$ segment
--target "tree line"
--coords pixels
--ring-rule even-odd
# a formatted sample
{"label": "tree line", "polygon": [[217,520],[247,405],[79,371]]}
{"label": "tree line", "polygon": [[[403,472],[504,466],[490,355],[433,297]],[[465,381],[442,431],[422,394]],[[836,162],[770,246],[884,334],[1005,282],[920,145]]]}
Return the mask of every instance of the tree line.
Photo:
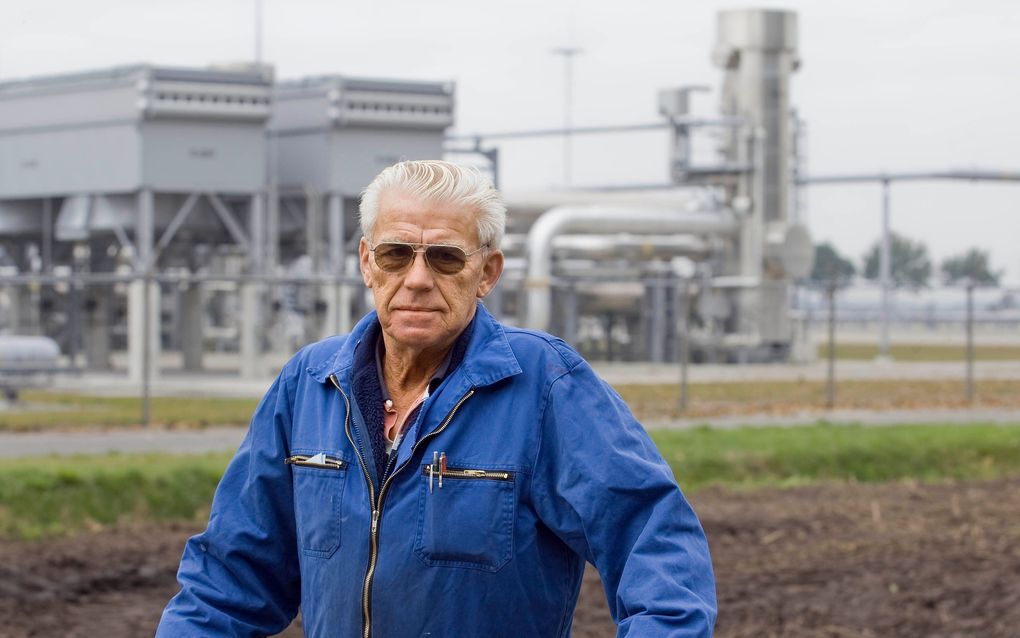
{"label": "tree line", "polygon": [[[890,248],[890,277],[893,287],[918,289],[928,286],[933,276],[933,264],[925,244],[892,232]],[[941,282],[947,285],[971,283],[978,286],[997,286],[1003,274],[1003,270],[996,270],[991,267],[989,251],[971,248],[964,252],[944,259],[940,264],[939,273]],[[815,246],[815,258],[810,280],[819,283],[833,282],[841,286],[849,284],[859,272],[853,261],[838,252],[831,243],[825,242]],[[878,281],[880,277],[881,240],[878,240],[862,257],[862,274],[865,279]]]}

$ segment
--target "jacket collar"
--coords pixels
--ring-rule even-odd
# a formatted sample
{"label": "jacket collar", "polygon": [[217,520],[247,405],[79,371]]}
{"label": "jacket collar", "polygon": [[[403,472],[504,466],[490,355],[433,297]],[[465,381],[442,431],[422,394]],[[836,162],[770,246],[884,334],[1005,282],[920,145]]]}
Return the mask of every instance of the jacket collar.
{"label": "jacket collar", "polygon": [[[487,386],[523,371],[508,341],[502,326],[485,308],[482,303],[478,301],[469,343],[462,363],[457,371],[464,374],[470,386],[475,387]],[[360,320],[335,354],[327,357],[321,364],[308,368],[307,372],[318,382],[324,383],[334,374],[347,385],[354,359],[355,350],[366,335],[378,329],[378,314],[373,310]]]}

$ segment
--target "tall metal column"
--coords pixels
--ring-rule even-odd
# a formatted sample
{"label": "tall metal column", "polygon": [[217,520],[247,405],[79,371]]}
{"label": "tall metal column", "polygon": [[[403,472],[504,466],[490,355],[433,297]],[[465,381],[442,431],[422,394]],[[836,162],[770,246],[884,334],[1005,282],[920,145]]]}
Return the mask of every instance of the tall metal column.
{"label": "tall metal column", "polygon": [[[305,210],[306,253],[311,261],[311,273],[315,275],[321,275],[325,269],[323,249],[325,245],[323,238],[324,227],[323,220],[323,194],[307,186],[305,190],[306,205]],[[305,327],[304,336],[305,341],[316,341],[326,336],[326,318],[320,310],[325,307],[321,305],[323,291],[319,285],[311,284],[305,291],[303,298],[308,299],[308,304],[304,323]]]}
{"label": "tall metal column", "polygon": [[[346,276],[346,234],[342,195],[334,191],[328,195],[327,226],[329,261],[329,271],[332,276],[342,279]],[[348,288],[345,283],[339,282],[329,286],[330,291],[324,291],[327,302],[327,317],[325,332],[336,334],[348,332],[350,328],[350,311],[348,297]]]}
{"label": "tall metal column", "polygon": [[[245,281],[240,285],[241,319],[239,346],[240,354],[240,373],[243,378],[260,378],[263,374],[259,340],[261,283],[254,281]],[[263,254],[263,247],[265,243],[265,212],[262,192],[252,195],[249,208],[249,230],[250,240],[248,260],[248,274],[256,278],[262,274]]]}
{"label": "tall metal column", "polygon": [[141,383],[147,392],[149,382],[157,373],[156,361],[159,354],[159,327],[158,286],[151,286],[153,245],[154,241],[154,193],[148,189],[142,189],[137,196],[137,218],[135,272],[138,278],[130,284],[128,304],[128,371],[130,379]]}
{"label": "tall metal column", "polygon": [[789,10],[724,10],[718,14],[716,42],[713,51],[713,62],[724,70],[721,104],[723,114],[743,118],[748,124],[727,137],[724,147],[727,160],[754,169],[742,176],[736,189],[731,191],[732,203],[751,204],[744,217],[737,263],[727,263],[726,274],[738,274],[750,281],[761,280],[763,285],[737,291],[737,328],[740,333],[757,336],[763,346],[788,343],[791,336],[786,278],[762,269],[766,226],[786,223],[788,218],[791,142],[789,103],[791,78],[798,66],[797,15]]}
{"label": "tall metal column", "polygon": [[891,309],[891,242],[890,219],[890,180],[882,180],[882,233],[880,258],[881,310],[879,353],[879,359],[890,359],[890,341],[889,332]]}

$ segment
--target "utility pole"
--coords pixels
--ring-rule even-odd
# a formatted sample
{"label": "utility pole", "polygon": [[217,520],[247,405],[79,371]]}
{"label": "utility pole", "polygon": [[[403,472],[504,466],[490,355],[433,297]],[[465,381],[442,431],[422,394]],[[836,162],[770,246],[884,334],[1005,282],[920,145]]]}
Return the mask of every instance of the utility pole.
{"label": "utility pole", "polygon": [[564,60],[564,142],[564,182],[566,186],[570,186],[572,180],[571,161],[572,152],[571,143],[573,88],[573,58],[584,51],[580,47],[573,46],[553,48],[552,54],[563,56]]}
{"label": "utility pole", "polygon": [[257,67],[261,67],[263,62],[263,0],[254,0],[255,14],[255,63]]}

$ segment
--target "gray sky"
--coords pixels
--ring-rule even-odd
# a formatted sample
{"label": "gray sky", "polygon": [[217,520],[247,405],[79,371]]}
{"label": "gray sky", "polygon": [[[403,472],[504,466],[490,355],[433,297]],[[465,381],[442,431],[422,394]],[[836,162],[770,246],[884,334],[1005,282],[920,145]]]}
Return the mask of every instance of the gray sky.
{"label": "gray sky", "polygon": [[[265,0],[265,59],[275,65],[280,78],[325,73],[457,81],[457,132],[468,133],[559,126],[563,120],[563,63],[550,50],[569,43],[584,48],[575,65],[575,125],[654,122],[658,89],[683,84],[719,84],[720,73],[709,63],[717,10],[749,4],[719,0],[546,1],[380,0],[359,3],[321,0]],[[815,0],[783,3],[799,13],[802,68],[793,81],[793,102],[808,123],[807,166],[813,174],[959,168],[1020,168],[1020,3],[1006,0],[899,2]],[[0,80],[141,62],[190,66],[254,58],[254,0],[0,0]],[[926,242],[935,261],[974,246],[992,250],[993,265],[1007,271],[1007,281],[1020,286],[1020,184],[923,183],[893,186],[893,229]],[[575,140],[574,184],[585,185],[666,181],[666,133],[582,137]],[[816,240],[830,240],[856,261],[880,233],[880,192],[877,186],[825,187],[807,191],[808,221]],[[561,142],[531,141],[503,145],[505,190],[534,190],[562,184]],[[715,112],[716,95],[697,97],[695,112],[706,115]]]}

